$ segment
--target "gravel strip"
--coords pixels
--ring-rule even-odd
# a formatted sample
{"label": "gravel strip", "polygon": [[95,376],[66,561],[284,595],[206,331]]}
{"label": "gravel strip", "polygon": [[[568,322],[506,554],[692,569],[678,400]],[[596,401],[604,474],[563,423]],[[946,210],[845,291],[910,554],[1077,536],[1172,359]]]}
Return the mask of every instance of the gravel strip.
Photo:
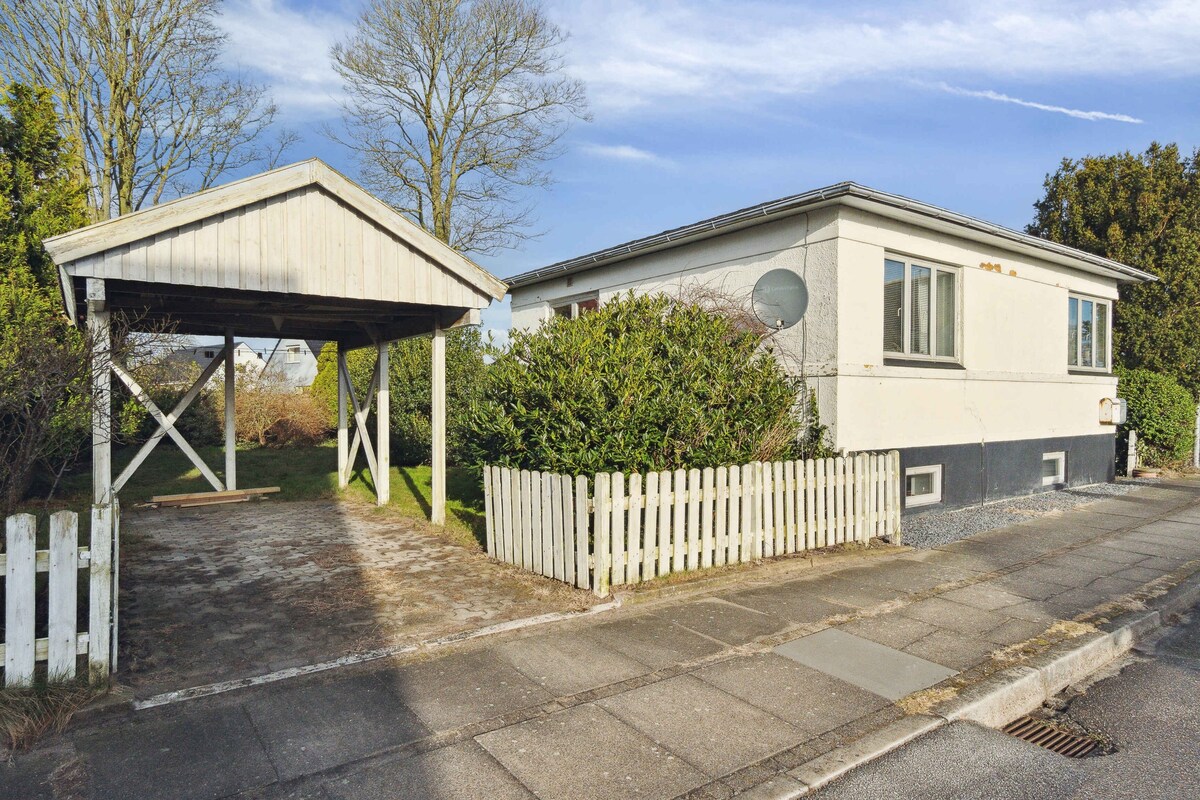
{"label": "gravel strip", "polygon": [[1140,485],[1153,484],[1157,479],[1123,479],[1117,483],[1107,483],[1035,494],[952,511],[926,513],[902,518],[902,543],[920,550],[933,548],[987,531],[1027,521],[1054,511],[1068,510],[1084,503],[1103,498],[1123,495]]}

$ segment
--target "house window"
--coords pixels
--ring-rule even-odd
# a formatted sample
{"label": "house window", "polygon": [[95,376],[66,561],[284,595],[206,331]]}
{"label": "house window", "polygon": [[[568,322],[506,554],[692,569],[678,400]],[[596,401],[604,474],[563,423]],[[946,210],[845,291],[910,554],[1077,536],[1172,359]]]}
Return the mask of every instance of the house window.
{"label": "house window", "polygon": [[1043,487],[1066,483],[1066,457],[1065,452],[1043,453],[1041,474]]}
{"label": "house window", "polygon": [[300,346],[288,346],[286,350],[286,363],[299,363],[300,359]]}
{"label": "house window", "polygon": [[573,319],[577,318],[584,313],[596,310],[599,304],[597,294],[585,297],[577,298],[570,300],[565,300],[552,305],[552,311],[554,315]]}
{"label": "house window", "polygon": [[905,259],[885,258],[884,269],[883,348],[886,355],[939,360],[953,360],[957,357],[958,309],[957,271],[950,268]]}
{"label": "house window", "polygon": [[1110,360],[1111,302],[1082,296],[1070,295],[1068,301],[1068,367],[1082,369],[1107,370]]}
{"label": "house window", "polygon": [[215,357],[215,351],[211,350],[207,350],[203,352],[205,358],[211,359]]}
{"label": "house window", "polygon": [[942,465],[930,465],[928,466],[906,468],[905,473],[905,507],[914,507],[942,502]]}

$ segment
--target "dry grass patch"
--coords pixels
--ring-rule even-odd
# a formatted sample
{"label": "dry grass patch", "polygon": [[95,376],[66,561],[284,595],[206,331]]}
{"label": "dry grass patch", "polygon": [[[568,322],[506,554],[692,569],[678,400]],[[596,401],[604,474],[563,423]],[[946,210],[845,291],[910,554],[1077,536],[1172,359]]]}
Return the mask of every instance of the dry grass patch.
{"label": "dry grass patch", "polygon": [[50,686],[44,685],[26,689],[5,688],[0,690],[0,749],[9,754],[27,749],[48,733],[57,733],[63,730],[78,710],[108,693],[108,686],[93,686],[82,682]]}

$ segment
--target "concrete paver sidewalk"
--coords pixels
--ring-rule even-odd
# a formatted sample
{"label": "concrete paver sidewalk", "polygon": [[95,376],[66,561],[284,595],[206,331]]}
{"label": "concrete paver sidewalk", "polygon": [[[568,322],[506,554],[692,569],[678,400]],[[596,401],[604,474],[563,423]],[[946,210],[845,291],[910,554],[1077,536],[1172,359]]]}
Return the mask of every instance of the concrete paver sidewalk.
{"label": "concrete paver sidewalk", "polygon": [[[752,570],[738,583],[650,603],[630,603],[617,612],[482,641],[453,653],[416,662],[380,664],[154,709],[81,727],[8,767],[13,782],[53,761],[96,798],[400,798],[499,797],[504,798],[727,797],[900,719],[912,710],[912,696],[898,703],[861,685],[864,670],[878,677],[880,664],[928,662],[959,674],[938,686],[949,690],[1013,664],[1032,649],[1084,628],[1061,624],[1114,601],[1128,606],[1130,593],[1157,591],[1200,570],[1200,483],[1180,481],[1148,488],[932,550],[835,561],[836,569],[758,580]],[[878,646],[870,671],[854,658],[799,662],[788,654],[804,647],[804,636],[831,629]]]}

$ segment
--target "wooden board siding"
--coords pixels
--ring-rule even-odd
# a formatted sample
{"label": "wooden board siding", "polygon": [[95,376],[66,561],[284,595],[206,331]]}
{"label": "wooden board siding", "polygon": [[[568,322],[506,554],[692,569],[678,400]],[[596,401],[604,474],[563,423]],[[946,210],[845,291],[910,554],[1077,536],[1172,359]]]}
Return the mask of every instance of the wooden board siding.
{"label": "wooden board siding", "polygon": [[320,187],[310,186],[174,229],[64,265],[71,275],[186,285],[467,308],[483,307],[491,299]]}

